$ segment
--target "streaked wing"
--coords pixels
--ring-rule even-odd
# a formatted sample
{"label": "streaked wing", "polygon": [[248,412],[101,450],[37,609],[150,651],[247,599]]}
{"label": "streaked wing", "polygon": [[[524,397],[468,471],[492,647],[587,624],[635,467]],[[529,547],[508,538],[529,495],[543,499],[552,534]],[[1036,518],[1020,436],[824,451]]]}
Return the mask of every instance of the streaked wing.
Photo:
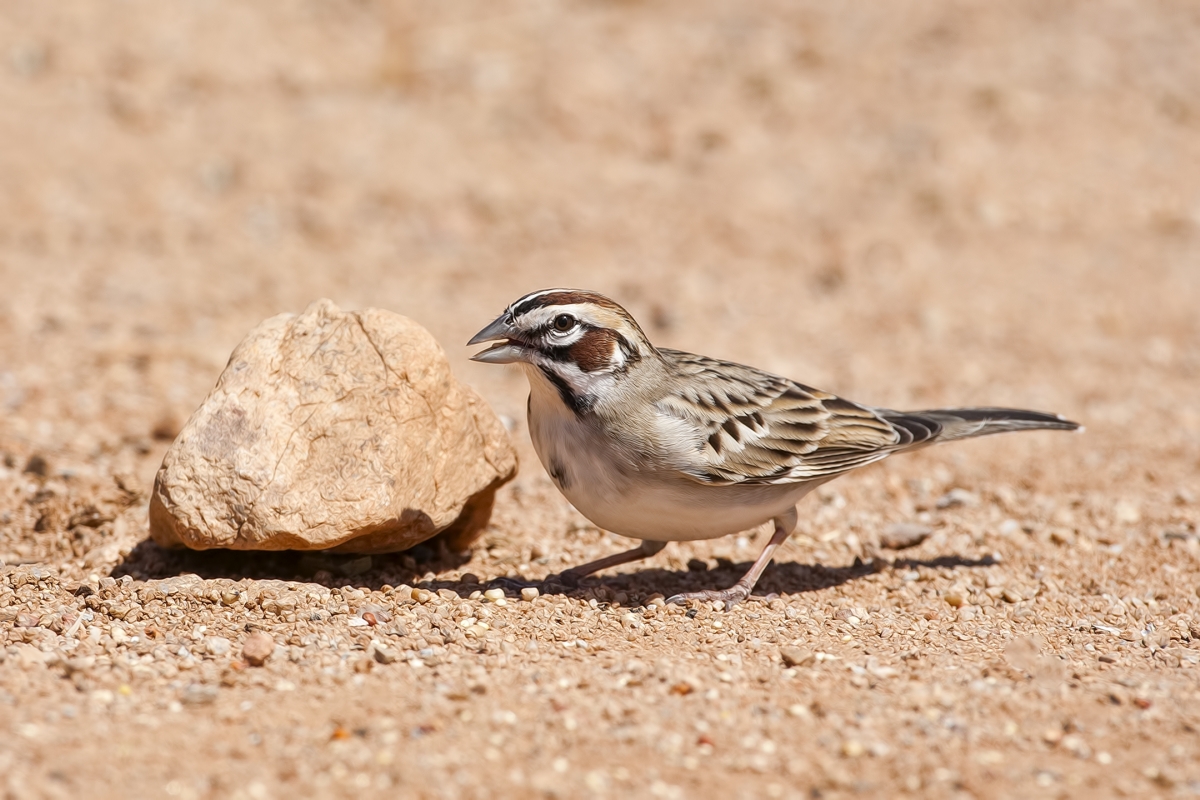
{"label": "streaked wing", "polygon": [[684,469],[689,476],[706,484],[779,484],[826,478],[883,459],[889,454],[935,437],[941,428],[935,421],[884,418],[883,413],[757,369],[664,348],[660,351],[682,379],[679,393],[659,400],[659,411],[697,424],[702,432],[696,466]]}

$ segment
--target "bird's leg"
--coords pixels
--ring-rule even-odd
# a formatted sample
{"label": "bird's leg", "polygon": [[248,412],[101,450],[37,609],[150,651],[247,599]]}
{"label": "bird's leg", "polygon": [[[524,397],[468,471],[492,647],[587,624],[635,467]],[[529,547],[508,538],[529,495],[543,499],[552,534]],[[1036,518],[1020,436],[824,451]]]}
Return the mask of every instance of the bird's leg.
{"label": "bird's leg", "polygon": [[665,547],[666,542],[643,540],[639,546],[630,550],[604,557],[564,571],[557,577],[565,584],[572,588],[577,586],[581,578],[601,570],[643,559],[655,555]]}
{"label": "bird's leg", "polygon": [[770,540],[758,558],[742,578],[733,586],[724,590],[708,590],[677,594],[668,599],[668,603],[682,604],[689,600],[716,601],[724,602],[726,611],[747,598],[778,548],[793,532],[797,523],[797,512],[795,506],[774,520],[775,530]]}

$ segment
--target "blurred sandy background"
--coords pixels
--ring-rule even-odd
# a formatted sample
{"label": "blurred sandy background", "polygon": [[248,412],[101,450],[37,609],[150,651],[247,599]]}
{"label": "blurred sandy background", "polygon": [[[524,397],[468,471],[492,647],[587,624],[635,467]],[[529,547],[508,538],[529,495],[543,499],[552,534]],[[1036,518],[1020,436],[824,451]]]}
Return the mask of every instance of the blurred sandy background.
{"label": "blurred sandy background", "polygon": [[[514,298],[539,287],[574,286],[602,291],[630,308],[657,343],[754,364],[870,404],[894,407],[989,404],[1051,409],[1088,425],[1086,437],[1015,437],[930,452],[893,468],[901,479],[935,473],[941,486],[1008,485],[1023,493],[1073,492],[1101,504],[1132,503],[1152,540],[1167,523],[1193,532],[1200,444],[1200,5],[1188,2],[835,3],[577,2],[22,2],[0,6],[0,443],[13,510],[21,506],[27,460],[42,455],[50,477],[103,482],[129,472],[147,487],[169,441],[211,387],[232,348],[259,320],[327,296],[345,308],[384,307],[417,319],[443,343],[456,373],[514,421],[524,467],[517,482],[555,507],[526,523],[507,488],[496,512],[509,540],[535,539],[568,549],[563,502],[546,489],[522,422],[526,385],[520,373],[470,363],[463,342]],[[0,525],[0,557],[49,558],[17,510]],[[793,546],[780,559],[804,562],[811,555]]]}

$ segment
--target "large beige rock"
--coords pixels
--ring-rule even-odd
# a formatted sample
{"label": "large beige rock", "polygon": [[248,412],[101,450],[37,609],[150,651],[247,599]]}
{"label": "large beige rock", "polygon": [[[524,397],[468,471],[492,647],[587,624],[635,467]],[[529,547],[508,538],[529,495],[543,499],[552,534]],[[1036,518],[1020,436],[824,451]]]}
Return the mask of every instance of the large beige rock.
{"label": "large beige rock", "polygon": [[150,507],[150,535],[162,546],[267,550],[331,548],[346,552],[374,553],[403,550],[444,531],[453,549],[464,549],[479,533],[490,516],[495,490],[515,474],[516,456],[502,424],[474,391],[454,380],[442,349],[425,329],[405,317],[379,309],[344,313],[329,300],[320,300],[299,315],[285,314],[264,321],[235,349],[216,386],[170,447],[157,475]]}

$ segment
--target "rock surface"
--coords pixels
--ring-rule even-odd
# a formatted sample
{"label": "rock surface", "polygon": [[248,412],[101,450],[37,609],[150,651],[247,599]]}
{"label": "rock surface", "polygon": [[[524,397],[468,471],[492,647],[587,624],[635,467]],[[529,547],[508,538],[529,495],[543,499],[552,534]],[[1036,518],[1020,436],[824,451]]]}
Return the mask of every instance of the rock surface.
{"label": "rock surface", "polygon": [[455,382],[440,346],[420,324],[388,311],[343,312],[329,300],[319,300],[299,315],[283,314],[262,322],[235,350],[217,384],[174,441],[158,472],[150,505],[150,533],[160,546],[262,550],[319,549],[372,553],[403,550],[445,531],[452,549],[465,549],[488,521],[496,489],[516,473],[516,454],[498,418],[470,388]]}

